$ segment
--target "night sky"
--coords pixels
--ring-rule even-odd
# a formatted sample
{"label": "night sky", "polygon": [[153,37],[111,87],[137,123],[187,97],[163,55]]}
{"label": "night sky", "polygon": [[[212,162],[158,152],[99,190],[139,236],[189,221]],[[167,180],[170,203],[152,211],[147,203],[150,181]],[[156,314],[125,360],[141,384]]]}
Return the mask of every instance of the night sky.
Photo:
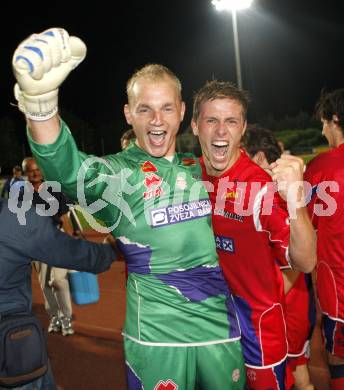
{"label": "night sky", "polygon": [[[186,128],[190,119],[192,95],[205,81],[214,78],[235,81],[235,65],[231,19],[230,13],[218,13],[209,0],[175,0],[113,1],[113,11],[107,2],[97,1],[77,3],[71,1],[67,2],[30,2],[33,7],[14,5],[2,12],[1,33],[0,102],[0,116],[19,117],[16,109],[11,107],[13,79],[11,68],[11,56],[17,44],[32,32],[39,32],[50,27],[64,27],[72,35],[76,35],[83,39],[88,47],[88,54],[85,61],[70,75],[61,88],[60,101],[62,106],[93,124],[110,129],[120,135],[126,127],[122,112],[123,105],[126,101],[125,90],[126,81],[133,71],[147,63],[158,62],[169,67],[181,78],[188,114],[181,128]],[[330,89],[344,87],[342,63],[342,55],[344,39],[344,26],[342,13],[335,7],[341,5],[340,1],[319,2],[308,0],[255,0],[252,9],[238,13],[238,23],[244,88],[250,92],[253,100],[249,114],[251,120],[256,121],[270,113],[277,117],[296,114],[301,109],[311,112],[322,87]]]}

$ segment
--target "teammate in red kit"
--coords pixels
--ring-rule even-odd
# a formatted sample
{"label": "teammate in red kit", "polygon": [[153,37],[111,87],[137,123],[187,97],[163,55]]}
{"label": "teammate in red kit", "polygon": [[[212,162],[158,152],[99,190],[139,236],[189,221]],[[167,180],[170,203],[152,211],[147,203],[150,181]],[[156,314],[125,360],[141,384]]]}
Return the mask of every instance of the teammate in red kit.
{"label": "teammate in red kit", "polygon": [[[247,372],[247,389],[285,389],[285,362],[287,355],[286,327],[283,310],[284,302],[283,283],[280,270],[275,262],[275,258],[304,272],[310,272],[316,263],[315,234],[304,204],[302,185],[294,186],[303,180],[303,160],[293,156],[283,156],[271,166],[273,180],[278,184],[280,197],[276,192],[276,186],[266,172],[250,160],[245,151],[240,148],[240,142],[246,128],[247,95],[230,83],[213,80],[201,88],[195,95],[192,125],[193,131],[199,138],[202,149],[203,178],[207,183],[213,208],[213,225],[220,262],[230,287],[233,293],[242,332],[242,343]],[[289,216],[283,202],[288,199]]]}
{"label": "teammate in red kit", "polygon": [[[309,359],[310,349],[310,341],[315,324],[316,312],[313,290],[313,286],[311,274],[305,274],[289,267],[281,266],[284,283],[285,303],[284,311],[286,320],[288,348],[287,371],[287,380],[286,382],[288,390],[293,384],[297,390],[309,390],[314,388],[311,382],[307,364]],[[270,164],[280,158],[282,151],[280,146],[274,135],[270,130],[262,128],[256,125],[249,125],[243,137],[243,146],[251,159],[268,173],[271,174],[270,168]]]}
{"label": "teammate in red kit", "polygon": [[318,232],[317,249],[318,262],[316,272],[316,287],[318,299],[323,316],[322,325],[331,378],[331,390],[340,390],[344,389],[344,275],[343,271],[344,263],[344,89],[339,89],[329,93],[322,93],[317,104],[317,113],[323,124],[323,134],[327,139],[331,150],[318,156],[309,163],[305,176],[312,186],[312,196],[309,206],[313,223]]}

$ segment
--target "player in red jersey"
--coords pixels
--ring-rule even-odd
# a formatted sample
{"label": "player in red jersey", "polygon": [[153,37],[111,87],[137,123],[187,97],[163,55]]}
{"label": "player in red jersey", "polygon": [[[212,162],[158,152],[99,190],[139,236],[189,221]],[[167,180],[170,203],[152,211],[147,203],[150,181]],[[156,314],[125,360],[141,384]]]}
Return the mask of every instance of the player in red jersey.
{"label": "player in red jersey", "polygon": [[[284,312],[286,321],[288,346],[287,373],[287,388],[294,384],[297,390],[309,390],[314,388],[311,382],[307,364],[309,359],[310,347],[310,341],[313,331],[315,325],[316,313],[311,274],[305,274],[289,267],[281,266],[282,274],[284,282],[285,302]],[[249,125],[243,137],[243,146],[251,159],[268,173],[271,174],[270,168],[270,164],[280,158],[282,151],[280,146],[274,135],[270,130],[262,128],[256,125]]]}
{"label": "player in red jersey", "polygon": [[322,325],[326,348],[328,352],[328,360],[331,378],[331,389],[344,389],[344,274],[343,270],[344,264],[344,89],[339,89],[329,93],[322,93],[317,104],[317,113],[323,124],[322,134],[327,138],[331,150],[318,156],[309,163],[305,176],[312,186],[312,197],[309,205],[309,209],[312,215],[312,221],[318,233],[317,246],[317,253],[318,257],[316,287],[318,299],[323,316]]}
{"label": "player in red jersey", "polygon": [[192,124],[193,131],[199,138],[202,149],[203,178],[207,183],[213,208],[213,225],[220,262],[229,285],[233,293],[242,332],[242,343],[247,372],[247,389],[284,389],[285,363],[287,352],[286,328],[283,311],[284,299],[283,283],[280,271],[275,261],[276,258],[304,272],[310,272],[316,263],[315,235],[304,204],[302,184],[295,192],[295,183],[303,181],[303,160],[293,156],[283,156],[272,165],[272,179],[279,184],[279,193],[284,199],[288,199],[289,216],[282,199],[276,192],[276,186],[266,172],[250,160],[245,151],[240,148],[241,138],[246,128],[246,114],[248,103],[246,94],[229,83],[214,81],[208,83],[197,92],[195,96]]}

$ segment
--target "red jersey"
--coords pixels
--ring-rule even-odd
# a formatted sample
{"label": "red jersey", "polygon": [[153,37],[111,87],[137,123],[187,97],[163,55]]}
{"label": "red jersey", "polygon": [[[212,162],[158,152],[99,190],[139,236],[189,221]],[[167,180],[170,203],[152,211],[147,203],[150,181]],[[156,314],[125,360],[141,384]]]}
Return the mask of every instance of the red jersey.
{"label": "red jersey", "polygon": [[305,178],[312,186],[312,198],[308,205],[314,226],[317,230],[317,292],[320,305],[322,312],[334,320],[344,322],[344,275],[343,271],[344,263],[344,143],[338,147],[321,154],[312,160],[307,167]]}
{"label": "red jersey", "polygon": [[218,253],[223,271],[234,297],[242,333],[242,343],[245,361],[247,366],[257,367],[277,365],[286,358],[287,350],[286,329],[283,310],[284,300],[283,281],[276,259],[285,265],[289,264],[287,253],[290,233],[289,220],[284,201],[280,198],[270,177],[264,170],[250,160],[243,150],[240,157],[232,167],[219,177],[207,176],[202,158],[203,179],[207,184],[213,209],[213,225]]}

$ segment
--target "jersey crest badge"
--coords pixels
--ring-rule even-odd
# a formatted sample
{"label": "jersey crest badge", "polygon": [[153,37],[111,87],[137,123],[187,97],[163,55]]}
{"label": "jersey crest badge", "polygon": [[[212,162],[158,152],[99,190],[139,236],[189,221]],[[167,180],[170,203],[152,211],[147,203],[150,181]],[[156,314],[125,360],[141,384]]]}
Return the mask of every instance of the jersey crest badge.
{"label": "jersey crest badge", "polygon": [[193,158],[182,158],[182,164],[185,166],[192,166],[196,165],[196,160]]}
{"label": "jersey crest badge", "polygon": [[158,197],[163,193],[163,189],[161,187],[163,180],[159,176],[154,173],[145,174],[144,185],[146,187],[147,191],[145,191],[143,195],[145,200]]}
{"label": "jersey crest badge", "polygon": [[164,381],[160,380],[158,383],[154,388],[154,390],[178,390],[178,385],[174,383],[171,379],[166,380],[168,381]]}
{"label": "jersey crest badge", "polygon": [[141,166],[141,170],[145,173],[153,172],[157,172],[158,170],[154,165],[153,163],[149,161],[145,161]]}

